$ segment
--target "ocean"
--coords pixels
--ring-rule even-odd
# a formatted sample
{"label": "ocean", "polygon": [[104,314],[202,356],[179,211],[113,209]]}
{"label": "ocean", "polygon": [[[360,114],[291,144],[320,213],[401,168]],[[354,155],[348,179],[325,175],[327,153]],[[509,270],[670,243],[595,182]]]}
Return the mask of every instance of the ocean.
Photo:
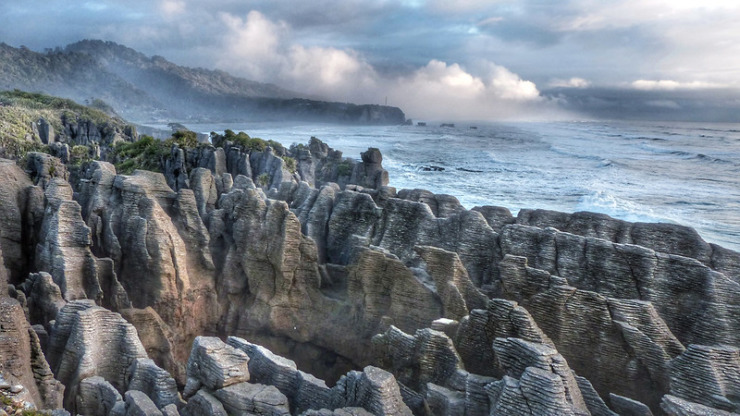
{"label": "ocean", "polygon": [[305,143],[314,135],[348,157],[358,158],[369,147],[378,147],[384,156],[383,165],[389,171],[390,185],[399,188],[420,188],[457,197],[464,206],[493,205],[508,207],[514,215],[522,208],[539,208],[566,212],[591,211],[634,222],[670,222],[694,227],[705,240],[740,252],[740,124],[652,122],[532,122],[510,123],[458,123],[453,127],[441,127],[440,123],[430,123],[426,126],[361,126],[297,123],[255,123],[187,126],[198,132],[231,130],[244,131],[253,137],[276,140],[287,146],[293,143]]}

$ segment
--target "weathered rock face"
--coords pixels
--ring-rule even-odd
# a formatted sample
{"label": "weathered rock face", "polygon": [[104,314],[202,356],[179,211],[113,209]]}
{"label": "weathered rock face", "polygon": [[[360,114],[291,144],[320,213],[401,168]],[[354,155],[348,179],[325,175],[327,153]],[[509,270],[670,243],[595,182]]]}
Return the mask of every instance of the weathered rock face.
{"label": "weathered rock face", "polygon": [[[4,265],[9,271],[8,281],[15,284],[24,280],[32,265],[32,257],[31,253],[35,247],[29,247],[34,230],[34,214],[39,215],[38,221],[43,217],[43,205],[37,206],[29,206],[30,199],[28,193],[33,183],[27,174],[11,160],[0,159],[0,174],[3,179],[0,189],[0,236],[0,247],[3,253]],[[6,294],[5,289],[1,294]]]}
{"label": "weathered rock face", "polygon": [[[214,265],[209,249],[209,236],[200,216],[194,194],[187,188],[174,193],[161,174],[138,171],[131,177],[116,176],[112,165],[96,161],[85,174],[86,184],[80,191],[80,199],[84,206],[83,213],[93,233],[93,251],[102,256],[110,257],[115,265],[115,271],[133,306],[140,309],[151,307],[166,326],[160,332],[172,338],[168,340],[170,345],[149,346],[165,352],[182,362],[187,355],[190,341],[197,335],[212,327],[219,314],[214,291]],[[181,380],[182,372],[173,359],[162,356],[157,360]],[[150,276],[146,280],[140,276]]]}
{"label": "weathered rock face", "polygon": [[76,410],[81,414],[95,416],[107,416],[118,403],[124,403],[121,394],[107,381],[102,377],[98,376],[94,376],[83,379],[80,383],[76,400]]}
{"label": "weathered rock face", "polygon": [[63,298],[68,301],[80,299],[100,299],[103,295],[97,276],[97,262],[90,249],[91,242],[89,229],[82,220],[80,206],[77,202],[72,200],[73,191],[67,182],[59,178],[53,178],[47,185],[45,194],[46,208],[38,239],[39,243],[36,250],[36,269],[48,271],[61,291]]}
{"label": "weathered rock face", "polygon": [[59,311],[55,324],[50,335],[50,342],[47,358],[56,378],[66,386],[65,395],[65,407],[74,408],[80,382],[88,377],[101,376],[119,391],[126,391],[128,369],[137,358],[146,358],[146,353],[136,334],[136,330],[119,315],[97,306],[89,300],[71,302]]}
{"label": "weathered rock face", "polygon": [[[516,218],[505,208],[485,206],[466,211],[453,196],[389,188],[380,153],[370,148],[359,161],[349,160],[316,139],[306,146],[249,151],[234,145],[225,150],[205,145],[187,152],[173,147],[166,175],[138,171],[130,176],[118,175],[111,164],[94,161],[82,171],[74,193],[56,159],[40,154],[29,159],[30,177],[14,166],[0,161],[0,170],[12,179],[0,184],[0,249],[11,276],[4,280],[0,266],[0,295],[13,294],[13,334],[22,328],[24,307],[36,332],[24,327],[37,358],[46,332],[49,336],[46,356],[57,380],[64,382],[67,409],[99,414],[346,414],[562,414],[690,414],[739,412],[740,254],[703,242],[692,229],[671,225],[633,224],[596,214],[522,210]],[[38,404],[55,385],[37,361],[35,379],[23,380]],[[296,172],[289,172],[283,155],[296,158]]]}
{"label": "weathered rock face", "polygon": [[12,386],[22,386],[20,399],[35,404],[38,409],[55,409],[61,407],[64,385],[55,379],[42,353],[38,338],[27,321],[20,304],[14,299],[9,298],[3,293],[0,298],[0,375],[4,382]]}
{"label": "weathered rock face", "polygon": [[375,415],[411,415],[410,409],[403,403],[398,385],[391,374],[375,367],[366,367],[363,372],[353,371],[342,377],[334,388],[328,388],[324,382],[296,369],[295,363],[275,355],[263,347],[250,343],[243,339],[230,337],[227,344],[216,338],[198,337],[195,342],[188,364],[188,383],[185,394],[190,397],[183,414],[227,414],[244,415],[253,414],[280,415],[297,414],[310,410],[340,411],[344,408],[361,408]]}

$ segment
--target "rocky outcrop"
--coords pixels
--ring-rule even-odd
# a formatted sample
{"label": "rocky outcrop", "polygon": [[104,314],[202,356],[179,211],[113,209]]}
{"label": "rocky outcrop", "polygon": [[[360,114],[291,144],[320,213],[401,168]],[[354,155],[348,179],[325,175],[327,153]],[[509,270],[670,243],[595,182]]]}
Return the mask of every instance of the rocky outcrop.
{"label": "rocky outcrop", "polygon": [[6,388],[12,387],[11,391],[17,399],[30,403],[39,409],[56,409],[61,407],[65,385],[56,380],[44,358],[38,338],[30,326],[18,301],[10,298],[3,293],[0,297],[0,376]]}
{"label": "rocky outcrop", "polygon": [[[0,189],[0,203],[2,207],[0,211],[0,248],[3,254],[4,265],[8,271],[8,281],[14,284],[22,282],[32,267],[32,253],[35,247],[30,247],[35,227],[35,222],[43,216],[43,201],[38,204],[33,204],[33,198],[29,198],[29,189],[33,184],[31,178],[18,166],[12,160],[0,159],[0,173],[3,179]],[[4,295],[8,292],[4,290],[0,294]]]}
{"label": "rocky outcrop", "polygon": [[358,407],[376,415],[396,415],[411,414],[401,397],[399,388],[391,374],[374,367],[366,367],[363,372],[353,371],[342,377],[334,388],[329,389],[323,381],[296,369],[295,363],[275,355],[265,348],[235,337],[230,337],[227,344],[216,338],[198,337],[195,342],[188,364],[188,384],[185,389],[190,398],[183,411],[186,414],[200,414],[258,414],[281,415],[296,414],[311,410],[327,410]]}
{"label": "rocky outcrop", "polygon": [[[97,161],[85,173],[86,185],[80,192],[80,199],[85,207],[83,211],[93,233],[93,251],[101,256],[111,257],[115,265],[115,271],[133,306],[139,309],[151,307],[167,326],[163,333],[174,338],[169,339],[171,347],[159,347],[170,350],[175,359],[182,361],[187,357],[189,341],[212,325],[219,314],[214,291],[214,266],[209,248],[209,236],[199,214],[196,200],[192,190],[185,189],[175,192],[168,186],[163,175],[139,170],[131,177],[116,176],[112,165]],[[175,374],[180,373],[173,363],[167,370]],[[167,360],[163,358],[159,363],[164,365]],[[150,275],[153,279],[140,279]]]}
{"label": "rocky outcrop", "polygon": [[194,342],[188,363],[188,384],[185,394],[199,390],[201,386],[213,391],[235,384],[250,380],[248,363],[250,358],[243,352],[224,343],[220,339],[213,337],[197,337]]}
{"label": "rocky outcrop", "polygon": [[147,395],[153,402],[158,409],[163,409],[170,405],[180,406],[184,405],[180,397],[176,383],[173,377],[166,371],[156,365],[151,359],[145,358],[137,358],[128,370],[130,376],[127,386],[127,390],[133,390],[140,391]]}
{"label": "rocky outcrop", "polygon": [[79,389],[79,384],[88,377],[100,376],[121,392],[127,389],[129,369],[137,358],[146,358],[146,353],[137,336],[135,329],[117,314],[97,306],[90,300],[71,301],[59,311],[55,324],[51,331],[49,349],[46,355],[56,378],[65,385],[65,408],[74,409]]}
{"label": "rocky outcrop", "polygon": [[[692,230],[672,225],[632,224],[591,213],[568,214],[522,210],[516,218],[505,208],[485,206],[466,211],[454,197],[421,190],[400,190],[386,186],[379,153],[370,148],[359,161],[349,160],[316,139],[307,145],[251,151],[232,144],[225,150],[205,145],[187,151],[174,147],[167,174],[137,171],[132,176],[118,175],[111,164],[95,161],[80,171],[75,193],[62,177],[47,174],[55,159],[36,157],[29,176],[0,162],[0,168],[16,180],[0,183],[0,201],[10,208],[0,214],[3,226],[17,220],[22,227],[0,229],[5,265],[13,268],[7,292],[17,299],[11,316],[38,324],[28,334],[39,355],[43,344],[54,376],[66,386],[64,403],[69,410],[114,415],[149,411],[165,414],[437,414],[689,414],[738,412],[740,300],[739,254],[703,242]],[[41,377],[22,381],[36,385],[35,401],[42,401]],[[286,156],[297,159],[296,172],[288,172]]]}
{"label": "rocky outcrop", "polygon": [[61,291],[63,298],[68,301],[80,299],[91,299],[96,300],[102,298],[103,294],[97,275],[97,262],[90,249],[91,242],[89,229],[82,220],[80,206],[77,202],[72,200],[73,192],[71,186],[65,181],[59,178],[53,178],[46,186],[45,198],[46,202],[46,209],[38,239],[39,243],[36,250],[36,269],[48,272]]}
{"label": "rocky outcrop", "polygon": [[92,376],[84,379],[80,382],[75,404],[77,412],[81,414],[93,416],[108,416],[117,404],[120,408],[123,403],[122,395],[107,381],[103,377],[97,376]]}

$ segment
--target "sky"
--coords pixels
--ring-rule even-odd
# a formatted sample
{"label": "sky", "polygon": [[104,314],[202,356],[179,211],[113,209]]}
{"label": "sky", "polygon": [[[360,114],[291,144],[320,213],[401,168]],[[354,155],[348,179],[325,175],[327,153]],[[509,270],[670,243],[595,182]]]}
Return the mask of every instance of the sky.
{"label": "sky", "polygon": [[520,119],[643,118],[683,120],[740,121],[740,0],[377,0],[330,0],[298,1],[268,0],[1,0],[0,5],[0,42],[40,51],[84,39],[103,39],[123,44],[149,55],[160,55],[177,64],[223,70],[232,74],[335,101],[397,105],[410,117],[422,119]]}

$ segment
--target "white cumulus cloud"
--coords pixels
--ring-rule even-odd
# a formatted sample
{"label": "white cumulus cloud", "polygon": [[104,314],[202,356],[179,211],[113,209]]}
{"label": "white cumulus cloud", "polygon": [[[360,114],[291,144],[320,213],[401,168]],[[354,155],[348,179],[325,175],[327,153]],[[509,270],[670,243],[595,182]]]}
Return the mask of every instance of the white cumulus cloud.
{"label": "white cumulus cloud", "polygon": [[653,91],[693,90],[702,89],[710,89],[727,87],[727,85],[716,83],[697,81],[685,82],[681,82],[673,80],[642,80],[637,80],[631,83],[632,88],[640,90]]}
{"label": "white cumulus cloud", "polygon": [[251,11],[244,18],[224,13],[220,15],[225,29],[222,49],[216,62],[221,69],[258,81],[275,83],[286,88],[335,101],[363,103],[384,103],[387,96],[389,105],[400,106],[410,117],[457,119],[482,119],[510,117],[532,105],[546,105],[536,85],[504,67],[488,61],[477,62],[474,72],[457,63],[450,63],[432,59],[426,65],[399,75],[383,75],[359,53],[351,49],[303,45],[293,36],[290,25],[282,21],[274,22],[258,11]]}
{"label": "white cumulus cloud", "polygon": [[535,84],[530,81],[524,80],[516,74],[503,67],[490,62],[479,65],[483,70],[482,75],[474,75],[456,63],[449,64],[434,59],[425,66],[417,70],[409,76],[400,78],[394,82],[396,86],[391,86],[389,94],[395,104],[400,105],[409,115],[430,119],[474,119],[509,118],[519,115],[528,108],[545,104]]}
{"label": "white cumulus cloud", "polygon": [[549,86],[555,88],[586,88],[591,86],[591,82],[585,79],[577,77],[573,77],[569,79],[553,79],[549,82]]}

